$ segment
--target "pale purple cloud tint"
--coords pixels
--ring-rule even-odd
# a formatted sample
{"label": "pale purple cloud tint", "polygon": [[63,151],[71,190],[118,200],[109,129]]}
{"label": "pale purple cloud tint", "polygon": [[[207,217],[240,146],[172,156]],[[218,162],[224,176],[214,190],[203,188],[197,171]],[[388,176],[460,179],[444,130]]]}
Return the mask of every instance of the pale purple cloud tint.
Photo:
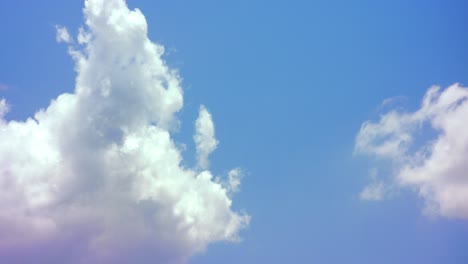
{"label": "pale purple cloud tint", "polygon": [[9,87],[5,84],[0,82],[0,91],[4,91],[8,90]]}

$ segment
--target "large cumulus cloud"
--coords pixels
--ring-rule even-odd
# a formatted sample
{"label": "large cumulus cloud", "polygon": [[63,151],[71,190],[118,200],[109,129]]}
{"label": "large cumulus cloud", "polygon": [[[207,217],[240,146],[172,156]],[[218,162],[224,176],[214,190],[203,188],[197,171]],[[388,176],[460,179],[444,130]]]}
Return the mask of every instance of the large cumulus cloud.
{"label": "large cumulus cloud", "polygon": [[[409,187],[417,191],[425,202],[425,212],[442,216],[468,219],[468,88],[457,83],[443,90],[438,87],[433,87],[428,90],[419,109],[413,112],[404,112],[396,110],[392,110],[382,115],[378,122],[368,121],[363,124],[356,139],[356,151],[391,161],[392,181],[388,189],[374,183],[364,189],[365,193],[375,192],[381,192],[403,186]],[[365,198],[382,197],[381,193],[376,196],[360,195]]]}
{"label": "large cumulus cloud", "polygon": [[69,43],[69,51],[76,64],[76,85],[74,93],[60,95],[45,109],[40,110],[32,117],[23,122],[8,120],[4,117],[10,109],[6,99],[0,99],[0,259],[12,263],[125,263],[184,263],[192,255],[203,250],[210,243],[218,241],[236,241],[240,230],[248,224],[249,215],[234,212],[231,208],[232,189],[237,189],[239,182],[214,178],[208,167],[208,156],[217,146],[212,119],[205,107],[201,107],[195,139],[198,146],[200,165],[193,169],[181,167],[182,155],[171,138],[171,130],[178,122],[173,115],[183,107],[183,95],[177,71],[170,69],[162,59],[163,47],[150,41],[147,36],[146,19],[138,9],[130,10],[123,0],[86,0],[84,10],[85,24],[74,41],[65,27],[58,27],[57,40]]}

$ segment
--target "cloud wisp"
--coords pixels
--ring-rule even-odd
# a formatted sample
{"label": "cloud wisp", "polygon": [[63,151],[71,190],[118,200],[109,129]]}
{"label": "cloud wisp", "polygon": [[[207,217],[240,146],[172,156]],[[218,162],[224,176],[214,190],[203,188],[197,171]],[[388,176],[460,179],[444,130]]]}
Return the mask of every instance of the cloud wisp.
{"label": "cloud wisp", "polygon": [[[426,94],[419,109],[413,112],[404,112],[392,110],[382,115],[377,122],[368,121],[363,123],[356,139],[355,149],[356,153],[367,154],[382,159],[390,161],[393,173],[392,178],[394,186],[409,187],[415,190],[425,200],[425,212],[430,214],[456,218],[468,219],[468,113],[468,88],[457,83],[443,90],[438,87],[431,87]],[[365,188],[367,196],[381,198],[378,189],[383,189],[384,185],[378,185],[376,190],[372,185]]]}
{"label": "cloud wisp", "polygon": [[87,0],[84,7],[85,27],[81,28],[75,42],[64,27],[57,27],[57,41],[69,43],[69,52],[75,62],[76,80],[74,93],[60,95],[45,109],[40,110],[32,117],[23,122],[5,119],[9,107],[4,98],[0,102],[0,260],[15,263],[184,263],[193,255],[204,250],[208,244],[219,241],[237,241],[239,232],[248,225],[250,216],[232,210],[231,192],[239,186],[238,178],[230,175],[232,186],[221,183],[208,169],[208,156],[219,142],[214,138],[214,125],[207,109],[201,106],[195,137],[200,165],[195,169],[181,167],[182,155],[171,138],[171,128],[178,122],[174,116],[183,107],[183,95],[177,71],[168,67],[162,57],[165,48],[148,40],[146,19],[139,9],[130,10],[123,0]]}
{"label": "cloud wisp", "polygon": [[72,41],[72,39],[68,31],[65,27],[58,25],[54,28],[56,28],[56,40],[59,44],[60,42],[71,43]]}
{"label": "cloud wisp", "polygon": [[211,115],[208,111],[205,106],[202,105],[199,110],[199,115],[196,121],[195,126],[196,132],[194,136],[194,140],[196,144],[196,149],[198,157],[198,164],[200,168],[204,169],[208,168],[209,164],[209,155],[217,148],[218,142],[215,137],[215,133],[214,124]]}

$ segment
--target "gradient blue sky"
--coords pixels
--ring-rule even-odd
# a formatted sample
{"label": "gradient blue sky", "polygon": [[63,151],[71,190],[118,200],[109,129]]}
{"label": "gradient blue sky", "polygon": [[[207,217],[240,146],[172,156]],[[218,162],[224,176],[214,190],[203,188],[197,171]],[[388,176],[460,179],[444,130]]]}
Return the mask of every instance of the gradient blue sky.
{"label": "gradient blue sky", "polygon": [[[212,171],[223,174],[227,168],[241,166],[248,174],[243,181],[241,192],[234,197],[234,208],[246,210],[252,217],[250,227],[241,233],[243,241],[237,244],[225,243],[211,245],[206,253],[196,256],[191,263],[457,263],[468,263],[468,221],[423,215],[423,202],[415,193],[404,189],[392,198],[377,202],[367,202],[359,200],[359,193],[368,181],[369,159],[353,156],[354,140],[363,121],[378,118],[378,106],[386,98],[403,95],[407,107],[415,110],[428,87],[435,84],[445,87],[456,82],[468,85],[468,3],[460,0],[440,1],[288,1],[245,0],[233,1],[168,1],[128,0],[128,6],[142,10],[148,22],[150,39],[166,46],[166,59],[171,66],[180,69],[185,95],[185,108],[178,114],[183,124],[175,139],[187,143],[186,162],[193,166],[191,137],[198,107],[203,102],[212,112],[220,145],[212,157]],[[25,119],[58,95],[73,90],[75,73],[65,46],[56,43],[54,25],[60,24],[68,27],[74,35],[82,20],[82,0],[66,1],[55,0],[35,1],[0,1],[0,82],[9,88],[0,92],[0,96],[8,99],[13,107],[7,119]]]}

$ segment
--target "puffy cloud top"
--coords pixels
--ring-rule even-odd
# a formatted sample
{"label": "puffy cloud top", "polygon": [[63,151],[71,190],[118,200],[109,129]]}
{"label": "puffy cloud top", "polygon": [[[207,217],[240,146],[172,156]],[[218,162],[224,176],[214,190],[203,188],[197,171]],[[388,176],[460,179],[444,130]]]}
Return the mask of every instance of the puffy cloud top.
{"label": "puffy cloud top", "polygon": [[[170,69],[162,59],[163,47],[150,41],[147,36],[146,19],[138,9],[130,10],[123,0],[86,0],[84,11],[86,26],[80,29],[77,38],[78,43],[69,47],[69,52],[75,61],[77,74],[75,92],[58,96],[49,106],[23,122],[6,120],[4,116],[9,109],[5,99],[0,101],[0,260],[15,263],[43,262],[48,263],[185,263],[191,255],[204,250],[208,244],[218,241],[236,241],[240,230],[248,224],[250,216],[234,212],[231,207],[230,189],[214,179],[210,171],[181,167],[182,155],[171,138],[171,127],[178,122],[173,115],[183,107],[183,95],[177,71]],[[217,145],[211,114],[201,106],[195,137],[201,168],[206,169],[209,155]],[[73,43],[65,28],[58,27],[58,40]]]}

